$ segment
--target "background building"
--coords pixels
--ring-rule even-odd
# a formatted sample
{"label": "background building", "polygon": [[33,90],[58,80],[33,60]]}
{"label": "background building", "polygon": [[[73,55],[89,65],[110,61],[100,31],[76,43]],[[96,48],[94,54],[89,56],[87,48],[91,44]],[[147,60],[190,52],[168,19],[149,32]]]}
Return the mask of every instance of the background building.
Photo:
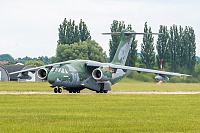
{"label": "background building", "polygon": [[10,80],[9,75],[7,71],[4,67],[5,66],[1,66],[0,64],[0,81],[9,81]]}
{"label": "background building", "polygon": [[32,82],[42,82],[42,80],[38,78],[37,74],[36,72],[32,73],[33,72],[28,72],[28,75],[32,78],[28,79],[20,79],[16,76],[20,75],[18,74],[9,75],[9,73],[13,72],[27,69],[32,68],[33,68],[33,66],[17,65],[7,65],[3,66],[0,66],[0,76],[1,74],[0,79],[1,79],[0,81],[12,81],[27,82],[25,81],[29,82],[27,81]]}

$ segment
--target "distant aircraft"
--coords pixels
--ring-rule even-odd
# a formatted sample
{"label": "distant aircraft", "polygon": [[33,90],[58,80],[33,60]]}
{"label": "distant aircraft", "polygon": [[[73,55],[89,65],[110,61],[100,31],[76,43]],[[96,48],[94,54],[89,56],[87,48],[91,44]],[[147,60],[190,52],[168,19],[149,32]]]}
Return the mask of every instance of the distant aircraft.
{"label": "distant aircraft", "polygon": [[103,63],[95,61],[87,60],[71,60],[47,65],[29,69],[14,72],[10,73],[10,75],[14,74],[19,73],[18,78],[25,79],[29,77],[28,72],[37,72],[38,77],[43,80],[47,80],[51,85],[50,87],[54,88],[55,93],[62,93],[62,88],[69,91],[69,93],[78,93],[85,88],[87,88],[98,93],[106,93],[111,90],[111,86],[118,82],[131,73],[131,71],[144,72],[154,73],[158,75],[154,78],[158,81],[167,81],[170,79],[165,75],[176,76],[191,76],[189,75],[183,74],[156,70],[140,68],[135,67],[125,66],[125,64],[130,48],[133,39],[133,35],[140,34],[144,35],[145,34],[159,34],[157,33],[136,33],[136,32],[123,29],[121,32],[103,33],[105,35],[121,35],[121,40],[119,44],[118,48],[113,59],[110,63]]}

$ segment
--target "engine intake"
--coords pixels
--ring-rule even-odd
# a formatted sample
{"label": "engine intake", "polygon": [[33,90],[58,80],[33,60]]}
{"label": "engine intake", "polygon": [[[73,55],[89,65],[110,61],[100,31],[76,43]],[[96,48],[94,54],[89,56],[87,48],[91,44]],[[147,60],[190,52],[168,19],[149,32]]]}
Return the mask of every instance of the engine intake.
{"label": "engine intake", "polygon": [[108,70],[100,68],[95,68],[97,69],[94,69],[92,73],[92,77],[96,80],[101,81],[107,81],[111,79],[113,79],[113,74]]}
{"label": "engine intake", "polygon": [[48,70],[44,68],[42,68],[38,70],[37,73],[38,77],[42,80],[46,80],[48,75]]}
{"label": "engine intake", "polygon": [[169,81],[169,78],[167,76],[163,75],[157,75],[155,78],[155,80],[159,82],[160,81]]}

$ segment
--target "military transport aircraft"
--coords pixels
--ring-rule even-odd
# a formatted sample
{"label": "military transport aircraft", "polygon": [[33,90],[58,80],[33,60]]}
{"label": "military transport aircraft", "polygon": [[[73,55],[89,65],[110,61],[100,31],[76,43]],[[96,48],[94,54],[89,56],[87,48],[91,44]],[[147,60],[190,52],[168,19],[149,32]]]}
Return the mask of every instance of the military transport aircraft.
{"label": "military transport aircraft", "polygon": [[133,39],[133,35],[140,34],[159,34],[157,33],[137,33],[133,31],[123,29],[121,32],[105,33],[102,34],[109,35],[121,35],[121,40],[119,44],[118,48],[113,59],[110,63],[103,63],[95,61],[87,60],[71,60],[47,65],[29,69],[14,72],[10,73],[10,75],[14,74],[19,73],[18,78],[25,79],[29,78],[28,72],[37,72],[38,77],[43,80],[47,80],[51,85],[55,93],[61,93],[63,89],[67,90],[71,93],[80,93],[81,89],[87,88],[98,93],[106,93],[111,90],[111,86],[118,82],[131,73],[131,71],[136,71],[140,73],[143,72],[155,73],[157,76],[154,78],[158,81],[168,81],[169,79],[166,75],[175,76],[191,76],[189,75],[183,74],[156,70],[140,68],[135,67],[125,66],[125,64],[130,48]]}

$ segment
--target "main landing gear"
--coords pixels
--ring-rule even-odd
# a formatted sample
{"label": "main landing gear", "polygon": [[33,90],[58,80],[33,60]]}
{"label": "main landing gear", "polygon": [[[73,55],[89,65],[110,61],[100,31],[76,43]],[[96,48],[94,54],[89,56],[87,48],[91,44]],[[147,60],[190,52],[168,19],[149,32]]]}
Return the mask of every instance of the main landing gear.
{"label": "main landing gear", "polygon": [[96,91],[96,93],[107,93],[108,91],[109,90],[104,90],[104,83],[100,83],[100,91]]}
{"label": "main landing gear", "polygon": [[101,91],[96,91],[96,93],[107,93],[109,91],[107,90],[99,90]]}
{"label": "main landing gear", "polygon": [[62,93],[62,88],[58,87],[59,88],[54,88],[54,93]]}
{"label": "main landing gear", "polygon": [[[63,88],[60,87],[55,87],[54,89],[54,93],[62,93],[62,90],[66,88],[61,89]],[[69,93],[80,93],[80,89],[69,89],[69,91],[68,89]]]}
{"label": "main landing gear", "polygon": [[69,90],[69,93],[80,93],[80,90]]}

